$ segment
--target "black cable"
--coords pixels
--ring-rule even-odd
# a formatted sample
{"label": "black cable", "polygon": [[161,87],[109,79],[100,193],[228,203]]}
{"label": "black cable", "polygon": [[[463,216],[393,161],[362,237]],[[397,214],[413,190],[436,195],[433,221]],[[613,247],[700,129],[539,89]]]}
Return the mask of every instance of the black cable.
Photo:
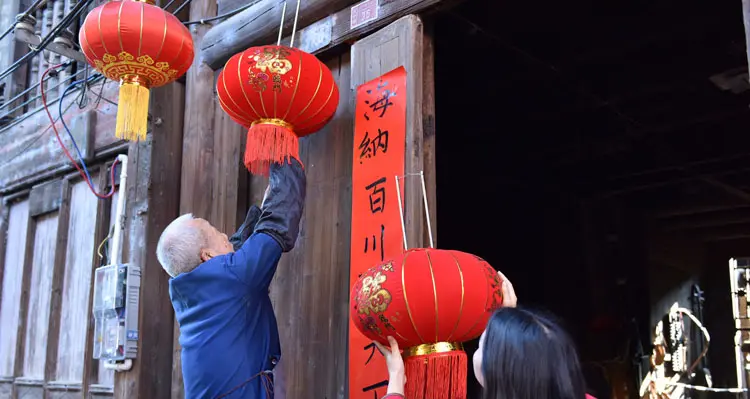
{"label": "black cable", "polygon": [[[1,73],[0,74],[0,80],[1,80],[13,73],[24,63],[44,50],[58,35],[62,30],[67,28],[78,16],[93,0],[82,0],[81,2],[77,3],[71,12],[66,15],[60,23],[56,26],[43,38],[38,46],[32,48],[33,51],[27,53]],[[66,65],[71,63],[73,61],[68,61]]]}
{"label": "black cable", "polygon": [[176,1],[177,0],[170,0],[163,8],[162,6],[163,10],[167,11],[167,9],[173,5]]}
{"label": "black cable", "polygon": [[185,0],[172,14],[176,15],[186,6],[190,4],[191,0]]}
{"label": "black cable", "polygon": [[210,18],[203,19],[192,21],[183,22],[184,25],[188,26],[196,24],[203,24],[230,17],[251,7],[255,3],[251,3],[244,6],[238,8],[234,10],[218,16]]}
{"label": "black cable", "polygon": [[15,22],[4,32],[0,36],[0,40],[4,39],[8,34],[12,33],[16,25],[20,20],[29,15],[33,12],[35,12],[37,8],[41,6],[46,0],[37,0],[36,3],[31,6],[26,10],[22,13],[17,16]]}

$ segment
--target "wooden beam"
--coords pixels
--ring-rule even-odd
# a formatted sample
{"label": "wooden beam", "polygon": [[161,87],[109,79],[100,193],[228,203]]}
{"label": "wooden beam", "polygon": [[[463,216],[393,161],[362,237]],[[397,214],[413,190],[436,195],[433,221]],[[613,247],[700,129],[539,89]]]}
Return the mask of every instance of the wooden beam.
{"label": "wooden beam", "polygon": [[748,67],[750,67],[750,0],[742,0],[742,4],[744,27],[745,31],[746,49],[746,55],[748,63]]}
{"label": "wooden beam", "polygon": [[[6,193],[19,188],[17,183],[32,180],[36,177],[47,177],[61,174],[74,169],[69,160],[60,149],[46,113],[37,110],[24,121],[10,128],[0,129],[0,192]],[[115,124],[116,107],[102,101],[98,110],[80,110],[74,106],[64,114],[64,119],[82,150],[91,156],[91,151],[97,152],[121,143],[112,133]],[[72,144],[60,121],[56,125],[63,142],[68,148],[72,148]],[[105,87],[102,96],[106,98],[116,98],[117,84],[110,84]],[[95,104],[99,90],[88,90],[89,104]],[[63,109],[76,101],[76,96],[72,93],[64,100]],[[53,116],[58,112],[53,111]]]}
{"label": "wooden beam", "polygon": [[404,66],[407,72],[406,149],[404,189],[404,215],[407,239],[410,248],[426,246],[427,236],[424,226],[425,216],[421,180],[415,175],[424,170],[424,157],[423,146],[424,138],[422,113],[423,109],[423,27],[421,19],[414,15],[408,15],[356,43],[352,48],[352,89],[356,90],[358,86],[382,75],[400,66]]}
{"label": "wooden beam", "polygon": [[[437,247],[437,192],[436,187],[437,183],[436,158],[435,88],[434,43],[434,27],[432,23],[425,23],[423,35],[422,106],[423,154],[426,192],[434,246]],[[428,228],[426,223],[424,229]]]}
{"label": "wooden beam", "polygon": [[[36,219],[29,214],[27,225],[27,233],[24,251],[24,262],[23,267],[21,296],[19,306],[18,328],[16,338],[16,347],[14,363],[14,377],[22,376],[23,368],[25,348],[27,319],[30,290],[30,286],[33,263],[33,255],[36,232]],[[12,398],[18,397],[18,386],[14,384]]]}
{"label": "wooden beam", "polygon": [[[97,251],[100,243],[108,236],[110,221],[111,200],[99,200],[97,203],[97,217],[94,234],[94,238],[95,249],[92,254],[92,270],[91,279],[89,285],[89,292],[87,308],[87,315],[93,314],[94,292],[94,287],[96,275],[95,270],[100,264]],[[89,398],[92,382],[98,374],[99,362],[93,359],[94,326],[94,321],[90,317],[86,334],[86,344],[84,352],[84,361],[82,385],[83,395],[84,398]],[[109,182],[109,171],[111,163],[100,169],[97,185],[101,191],[106,191],[109,184],[114,184],[114,182]]]}
{"label": "wooden beam", "polygon": [[43,214],[53,212],[59,209],[62,203],[66,186],[61,179],[33,187],[30,197],[30,215],[33,217],[39,216]]}
{"label": "wooden beam", "polygon": [[[196,58],[201,58],[214,70],[220,69],[231,56],[252,46],[276,43],[285,0],[261,0],[249,8],[219,24],[209,31],[200,45],[202,56]],[[344,7],[353,4],[355,0],[308,0],[300,10],[297,27],[306,26]],[[294,19],[295,2],[288,2],[284,28],[284,32],[291,32]]]}
{"label": "wooden beam", "polygon": [[153,117],[152,132],[145,141],[131,144],[129,149],[127,193],[119,193],[127,196],[127,232],[130,263],[141,267],[138,357],[134,361],[132,370],[115,375],[115,398],[169,398],[171,389],[173,326],[173,312],[168,292],[168,276],[161,267],[156,256],[156,246],[163,229],[178,215],[180,190],[175,178],[180,175],[182,156],[182,140],[184,105],[184,86],[178,82],[153,90],[149,112]]}
{"label": "wooden beam", "polygon": [[[360,26],[351,27],[352,4],[356,3],[350,0],[339,0],[333,1],[315,0],[306,2],[300,12],[298,26],[306,26],[297,32],[294,46],[311,53],[316,54],[332,48],[340,44],[351,41],[367,33],[384,26],[406,15],[422,12],[438,4],[442,0],[378,0],[377,18]],[[274,0],[263,0],[246,10],[226,20],[209,31],[201,45],[202,58],[214,71],[222,68],[227,59],[238,52],[252,46],[276,43],[283,1]],[[284,32],[291,32],[292,17],[287,17]],[[288,34],[281,42],[287,45],[291,42]]]}
{"label": "wooden beam", "polygon": [[[51,293],[49,307],[50,305],[47,333],[46,359],[45,364],[45,382],[54,381],[57,368],[60,328],[62,313],[62,295],[64,278],[69,228],[71,201],[71,186],[69,180],[65,179],[61,183],[62,196],[58,216],[54,262],[52,276]],[[51,396],[46,386],[47,397]]]}
{"label": "wooden beam", "polygon": [[750,208],[746,207],[733,210],[697,214],[683,217],[657,220],[657,227],[665,231],[675,231],[709,227],[716,227],[723,226],[746,223],[750,223]]}

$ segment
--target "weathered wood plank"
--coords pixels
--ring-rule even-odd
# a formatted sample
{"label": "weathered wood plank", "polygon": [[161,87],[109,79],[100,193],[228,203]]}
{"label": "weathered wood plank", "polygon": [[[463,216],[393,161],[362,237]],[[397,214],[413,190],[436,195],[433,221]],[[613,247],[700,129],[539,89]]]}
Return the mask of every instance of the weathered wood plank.
{"label": "weathered wood plank", "polygon": [[[110,230],[110,213],[113,206],[116,202],[117,191],[110,200],[101,200],[97,202],[95,226],[93,235],[95,247],[89,265],[90,273],[87,290],[87,302],[85,305],[85,312],[87,327],[85,333],[85,342],[83,358],[82,383],[84,397],[90,397],[91,385],[98,384],[102,379],[99,375],[100,371],[106,371],[107,386],[112,387],[114,380],[113,372],[99,367],[99,362],[93,359],[93,347],[94,323],[92,318],[94,297],[93,293],[94,285],[94,271],[101,263],[97,253],[98,246],[107,236]],[[109,181],[108,176],[111,163],[99,171],[97,186],[106,191]]]}
{"label": "weathered wood plank", "polygon": [[94,258],[96,226],[99,202],[106,203],[106,201],[100,201],[91,192],[85,181],[79,181],[72,185],[70,197],[70,212],[67,249],[65,257],[64,284],[62,288],[62,298],[59,342],[57,356],[57,366],[53,376],[53,380],[69,383],[82,383],[85,365],[91,363],[91,359],[85,357],[90,314],[88,307],[92,282],[92,262]]}
{"label": "weathered wood plank", "polygon": [[[277,394],[287,398],[347,398],[347,368],[348,282],[351,206],[352,131],[354,103],[349,81],[351,74],[349,54],[345,54],[326,61],[340,88],[341,97],[337,114],[323,130],[300,141],[300,155],[306,166],[307,180],[307,199],[296,248],[282,258],[271,287],[271,295],[279,325],[283,355],[277,371]],[[253,196],[258,202],[266,188],[264,179],[254,179]]]}
{"label": "weathered wood plank", "polygon": [[44,343],[46,350],[44,365],[44,379],[48,382],[54,379],[57,366],[60,331],[60,325],[62,314],[62,291],[65,274],[71,205],[71,190],[70,181],[66,179],[62,183],[62,189],[63,193],[61,206],[57,217],[58,221],[55,231],[55,252],[54,250],[52,277],[50,286],[47,334],[47,338]]}
{"label": "weathered wood plank", "polygon": [[180,190],[175,183],[175,177],[181,173],[183,119],[185,91],[182,83],[174,83],[161,88],[153,89],[149,113],[162,122],[153,125],[152,133],[146,141],[132,144],[129,151],[128,179],[127,234],[130,238],[128,244],[128,263],[140,266],[142,271],[140,297],[138,357],[134,360],[132,371],[115,374],[115,397],[168,398],[171,392],[173,329],[173,312],[168,292],[168,276],[161,267],[156,257],[156,247],[161,231],[178,215]]}
{"label": "weathered wood plank", "polygon": [[[423,164],[429,212],[434,246],[437,247],[437,192],[436,188],[437,180],[436,146],[435,99],[434,44],[433,27],[430,23],[424,27],[423,42],[423,65],[422,82],[423,86],[422,101],[423,155],[424,159]],[[425,223],[424,229],[429,228]]]}
{"label": "weathered wood plank", "polygon": [[[31,277],[33,262],[33,253],[37,226],[36,219],[32,217],[28,213],[26,223],[27,227],[27,231],[24,245],[22,250],[24,254],[23,261],[23,266],[21,288],[21,295],[18,308],[18,322],[16,338],[15,358],[13,364],[13,376],[17,377],[22,375],[24,364],[24,354],[26,342],[26,331],[30,292]],[[14,383],[11,396],[16,397],[18,393]]]}
{"label": "weathered wood plank", "polygon": [[24,379],[33,380],[43,380],[45,376],[45,367],[53,284],[58,227],[58,213],[50,213],[38,218],[36,224],[31,262],[32,263],[30,280],[28,305],[26,317],[23,357],[23,366],[20,374]]}
{"label": "weathered wood plank", "polygon": [[[96,371],[95,387],[90,387],[90,391],[94,391],[108,388],[110,389],[114,388],[115,374],[113,370],[105,368],[102,361],[95,360],[93,364]],[[106,230],[102,231],[99,242],[103,241],[108,234],[113,231],[114,226],[116,222],[116,214],[117,202],[120,195],[124,195],[118,189],[105,207],[103,221]],[[123,259],[126,259],[126,253],[127,245],[123,249]],[[119,182],[119,178],[115,178],[115,182]],[[91,333],[93,339],[93,329]],[[99,263],[99,259],[97,259],[97,263]]]}
{"label": "weathered wood plank", "polygon": [[[423,95],[423,24],[417,16],[410,15],[402,18],[352,46],[352,89],[400,66],[404,66],[407,72],[406,156],[405,163],[405,174],[417,174],[424,169],[424,156],[423,147],[424,135],[422,127]],[[404,180],[404,218],[409,247],[423,247],[427,242],[427,235],[424,227],[425,219],[421,182],[418,176],[407,176]]]}
{"label": "weathered wood plank", "polygon": [[[239,13],[216,26],[208,32],[200,43],[201,57],[197,57],[210,66],[214,70],[221,68],[229,57],[251,46],[273,43],[277,40],[284,1],[280,0],[261,0],[246,10]],[[337,11],[354,3],[354,0],[307,0],[301,7],[299,14],[298,27],[306,26]],[[287,15],[284,26],[284,32],[291,32],[294,19],[294,11],[296,3],[289,1],[287,8]],[[196,18],[191,15],[192,20]]]}
{"label": "weathered wood plank", "polygon": [[6,204],[9,208],[9,213],[7,225],[7,234],[3,239],[6,249],[0,255],[3,259],[4,273],[2,284],[2,294],[0,298],[0,377],[14,377],[14,372],[21,301],[22,286],[24,275],[25,243],[26,245],[29,217],[29,200],[24,200],[14,204]]}
{"label": "weathered wood plank", "polygon": [[[425,12],[447,1],[444,0],[379,0],[377,18],[364,24],[351,28],[353,1],[339,1],[338,7],[333,8],[336,12],[324,17],[320,15],[319,20],[312,19],[308,22],[302,20],[302,13],[308,6],[303,4],[298,27],[306,26],[297,32],[294,46],[314,54],[320,53],[346,42],[349,42],[386,25],[406,15]],[[246,11],[240,13],[218,25],[208,33],[206,43],[201,46],[201,54],[207,64],[215,70],[221,68],[229,57],[250,46],[266,44],[275,42],[281,13],[279,9],[275,21],[266,20],[269,16],[261,13],[273,14],[275,9],[261,8],[263,4],[259,3]],[[290,31],[285,26],[285,36],[281,43],[289,45],[290,41]],[[233,37],[238,27],[243,27],[244,36]],[[261,14],[264,22],[257,22]],[[219,40],[227,34],[231,37]],[[250,13],[254,8],[256,12]]]}
{"label": "weathered wood plank", "polygon": [[[182,152],[181,177],[179,204],[176,208],[180,214],[189,212],[217,224],[218,220],[212,220],[212,210],[226,199],[220,197],[216,198],[214,193],[215,185],[214,179],[221,178],[214,173],[223,154],[215,154],[215,140],[220,140],[223,132],[216,133],[214,126],[217,111],[214,99],[214,72],[200,61],[200,57],[196,57],[191,67],[186,74],[184,126]],[[172,398],[180,398],[184,397],[179,340],[179,325],[175,320],[173,332],[172,365],[170,371],[172,381],[170,394]],[[190,19],[208,18],[216,15],[217,5],[215,0],[206,0],[190,4]],[[191,26],[191,33],[195,44],[199,44],[208,30],[207,26]]]}
{"label": "weathered wood plank", "polygon": [[56,180],[36,186],[32,189],[30,196],[30,216],[35,217],[47,213],[53,212],[59,209],[62,203],[63,197],[63,184],[62,180]]}
{"label": "weathered wood plank", "polygon": [[[0,131],[0,191],[5,192],[14,188],[15,184],[34,177],[64,172],[73,168],[70,162],[60,149],[46,113],[39,111],[26,120],[7,130]],[[113,135],[116,115],[116,107],[106,102],[101,102],[98,108],[94,108],[99,91],[99,86],[87,92],[89,108],[80,111],[75,104],[65,113],[64,118],[69,127],[73,128],[76,124],[81,126],[74,131],[77,142],[98,151],[120,143]],[[77,157],[67,134],[59,120],[56,125],[63,141],[73,156]],[[105,98],[117,100],[117,84],[107,84],[102,94]],[[67,96],[63,106],[63,109],[76,100],[75,92]],[[77,118],[93,119],[87,125],[73,122]],[[55,103],[50,105],[53,117],[57,118],[57,107]],[[94,118],[90,114],[82,117],[87,112],[97,114]]]}

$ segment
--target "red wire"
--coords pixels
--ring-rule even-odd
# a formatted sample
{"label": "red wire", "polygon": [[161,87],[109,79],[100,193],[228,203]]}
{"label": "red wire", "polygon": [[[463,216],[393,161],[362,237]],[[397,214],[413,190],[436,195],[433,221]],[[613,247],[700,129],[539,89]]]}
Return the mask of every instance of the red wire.
{"label": "red wire", "polygon": [[111,173],[110,177],[111,187],[110,192],[106,194],[102,194],[98,193],[90,180],[78,164],[71,155],[62,140],[57,129],[56,124],[48,108],[45,90],[44,80],[49,72],[64,65],[64,63],[49,67],[43,74],[40,82],[41,92],[41,98],[45,110],[51,123],[51,126],[56,136],[58,142],[67,157],[75,167],[86,183],[94,195],[101,199],[111,198],[115,192],[115,169],[119,159],[116,158],[114,162],[111,166]]}

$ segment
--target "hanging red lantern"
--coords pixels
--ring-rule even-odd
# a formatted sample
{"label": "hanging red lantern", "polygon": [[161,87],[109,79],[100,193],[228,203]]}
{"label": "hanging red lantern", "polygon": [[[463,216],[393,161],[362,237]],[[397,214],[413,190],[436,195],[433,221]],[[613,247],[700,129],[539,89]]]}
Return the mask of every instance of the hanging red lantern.
{"label": "hanging red lantern", "polygon": [[221,107],[233,120],[248,129],[244,162],[249,171],[254,174],[266,175],[271,162],[283,163],[288,157],[298,158],[298,138],[314,133],[326,125],[334,115],[339,101],[339,91],[330,69],[314,56],[299,49],[283,46],[261,46],[248,49],[231,57],[219,75],[217,82],[217,92]]}
{"label": "hanging red lantern", "polygon": [[81,49],[90,64],[105,76],[120,83],[116,129],[116,137],[134,141],[146,138],[149,100],[149,90],[172,82],[184,74],[192,64],[194,56],[194,47],[192,37],[187,28],[173,15],[154,5],[152,0],[114,0],[93,9],[86,18],[80,30],[79,36]]}
{"label": "hanging red lantern", "polygon": [[482,333],[493,311],[502,305],[501,281],[496,271],[486,262],[477,256],[457,251],[430,249],[411,249],[393,260],[370,269],[359,277],[351,293],[351,316],[358,329],[369,338],[387,345],[387,336],[393,336],[404,350],[406,375],[406,398],[466,399],[467,358],[461,343],[477,338]]}

